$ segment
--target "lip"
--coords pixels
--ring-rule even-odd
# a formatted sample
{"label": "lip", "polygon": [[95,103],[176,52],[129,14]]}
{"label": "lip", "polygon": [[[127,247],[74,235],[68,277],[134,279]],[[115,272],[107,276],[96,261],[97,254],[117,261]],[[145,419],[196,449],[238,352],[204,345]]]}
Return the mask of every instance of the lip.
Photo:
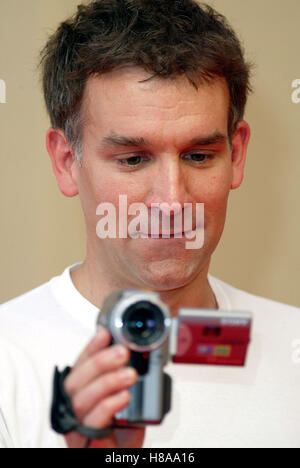
{"label": "lip", "polygon": [[[193,232],[191,231],[184,231],[186,232],[169,233],[163,233],[153,234],[155,237],[153,238],[159,238],[157,237],[158,235],[160,239],[163,235],[173,237],[176,235],[180,234],[181,236],[185,236],[183,235]],[[146,237],[151,238],[151,232],[150,234],[140,233],[144,236],[148,236]]]}

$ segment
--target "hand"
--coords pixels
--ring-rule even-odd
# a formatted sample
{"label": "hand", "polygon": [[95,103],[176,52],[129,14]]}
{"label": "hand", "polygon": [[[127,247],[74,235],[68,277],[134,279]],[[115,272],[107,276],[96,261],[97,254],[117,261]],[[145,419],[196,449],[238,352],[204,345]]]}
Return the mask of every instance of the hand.
{"label": "hand", "polygon": [[[105,329],[101,329],[82,352],[64,383],[65,390],[71,400],[74,413],[78,422],[82,425],[99,429],[104,428],[111,424],[115,414],[125,408],[130,402],[130,393],[128,388],[136,383],[138,375],[136,370],[131,367],[123,367],[128,363],[130,356],[129,350],[120,345],[109,346],[111,342],[111,334]],[[133,428],[120,428],[112,429],[111,436],[98,440],[93,440],[90,447],[95,448],[142,447],[145,429],[137,427]],[[77,433],[73,432],[65,436],[69,448],[84,448],[87,443],[87,438]]]}

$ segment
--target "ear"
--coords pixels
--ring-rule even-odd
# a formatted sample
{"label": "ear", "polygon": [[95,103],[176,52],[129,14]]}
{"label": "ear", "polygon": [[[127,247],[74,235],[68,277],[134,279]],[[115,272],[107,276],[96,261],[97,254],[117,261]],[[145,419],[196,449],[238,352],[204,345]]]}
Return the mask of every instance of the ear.
{"label": "ear", "polygon": [[72,175],[72,168],[73,164],[78,164],[73,151],[65,136],[63,131],[59,129],[50,128],[47,133],[46,138],[46,146],[52,162],[52,166],[61,192],[68,197],[75,197],[78,193],[77,185]]}
{"label": "ear", "polygon": [[243,181],[245,164],[246,160],[246,156],[248,144],[250,137],[250,128],[247,122],[243,121],[239,121],[235,132],[232,137],[232,180],[231,189],[235,189],[239,187]]}

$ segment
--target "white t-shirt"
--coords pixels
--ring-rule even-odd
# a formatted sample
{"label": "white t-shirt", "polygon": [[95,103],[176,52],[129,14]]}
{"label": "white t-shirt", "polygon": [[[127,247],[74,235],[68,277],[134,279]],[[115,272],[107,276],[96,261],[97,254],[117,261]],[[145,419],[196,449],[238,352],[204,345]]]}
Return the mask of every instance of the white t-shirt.
{"label": "white t-shirt", "polygon": [[[173,378],[172,407],[161,425],[147,427],[143,447],[155,448],[266,447],[300,447],[300,309],[255,296],[239,290],[209,275],[209,281],[216,297],[220,309],[229,310],[251,311],[253,315],[252,340],[249,348],[245,367],[231,367],[169,363],[164,370]],[[50,413],[53,372],[56,364],[62,369],[68,365],[72,366],[83,349],[94,334],[98,309],[82,296],[75,287],[70,276],[70,269],[77,265],[66,268],[64,273],[35,289],[0,306],[0,447],[31,448],[66,448],[64,437],[57,434],[50,427]]]}

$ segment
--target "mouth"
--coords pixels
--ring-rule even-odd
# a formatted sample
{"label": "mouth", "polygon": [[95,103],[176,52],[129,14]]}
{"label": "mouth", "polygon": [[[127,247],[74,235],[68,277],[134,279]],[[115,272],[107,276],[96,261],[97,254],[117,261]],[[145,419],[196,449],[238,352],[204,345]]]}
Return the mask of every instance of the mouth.
{"label": "mouth", "polygon": [[178,238],[183,237],[188,233],[190,233],[193,231],[184,231],[186,232],[168,233],[162,233],[156,234],[158,233],[152,234],[148,234],[140,233],[144,236],[149,237],[147,238],[162,239],[175,238],[176,235]]}

